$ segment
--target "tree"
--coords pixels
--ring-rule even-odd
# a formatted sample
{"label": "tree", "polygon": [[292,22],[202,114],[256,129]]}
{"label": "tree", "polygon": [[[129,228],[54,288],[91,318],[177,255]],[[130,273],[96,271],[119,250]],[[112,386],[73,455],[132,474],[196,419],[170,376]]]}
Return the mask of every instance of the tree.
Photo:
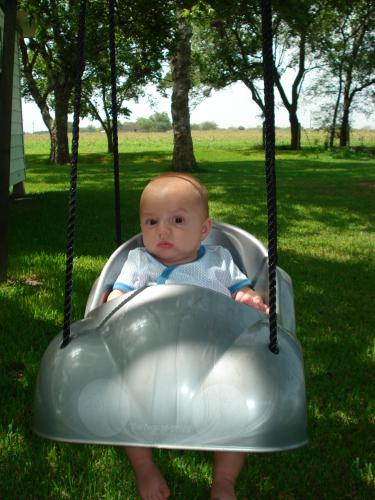
{"label": "tree", "polygon": [[[307,67],[309,49],[315,34],[315,26],[314,19],[317,7],[313,1],[307,0],[300,1],[288,0],[288,2],[281,2],[278,8],[278,13],[275,32],[276,50],[274,65],[274,77],[275,83],[284,106],[288,111],[291,135],[291,150],[299,150],[301,146],[300,137],[300,123],[298,117],[298,106],[303,84],[307,72],[312,69]],[[295,71],[289,98],[282,82],[282,76],[289,70]]]}
{"label": "tree", "polygon": [[[98,121],[106,134],[107,140],[107,153],[113,153],[113,126],[111,87],[108,77],[109,65],[107,58],[102,58],[103,62],[107,61],[104,72],[97,66],[92,68],[86,74],[83,82],[83,86],[81,110],[81,116]],[[126,117],[130,115],[130,111],[124,104],[124,99],[133,97],[132,90],[128,88],[126,80],[123,77],[117,87],[117,113],[118,117]],[[135,98],[139,94],[135,94]]]}
{"label": "tree", "polygon": [[[262,39],[260,3],[252,0],[242,0],[235,2],[226,2],[222,0],[206,2],[206,15],[197,16],[197,30],[193,39],[194,59],[199,66],[201,81],[215,89],[219,89],[241,80],[249,89],[253,100],[259,107],[262,115],[264,115],[264,104],[262,74],[262,60],[261,45]],[[273,22],[274,54],[274,80],[283,103],[288,112],[291,129],[291,149],[300,148],[300,126],[297,113],[302,86],[306,73],[312,69],[307,63],[312,49],[312,44],[317,28],[314,18],[316,11],[315,2],[308,0],[301,1],[290,0],[275,3]],[[283,82],[283,75],[288,71],[294,71],[295,75],[291,87],[290,98]]]}
{"label": "tree", "polygon": [[[131,114],[125,103],[129,100],[137,100],[143,93],[143,89],[146,84],[160,80],[162,62],[165,58],[164,51],[164,46],[170,35],[170,13],[163,8],[161,2],[153,2],[152,6],[143,0],[118,3],[117,14],[118,19],[116,30],[117,111],[119,116],[127,117]],[[83,98],[82,115],[99,121],[107,136],[108,152],[112,152],[113,148],[112,139],[112,113],[110,67],[110,55],[107,43],[93,60],[87,62],[83,86]]]}
{"label": "tree", "polygon": [[136,123],[141,130],[147,132],[163,132],[171,130],[172,126],[171,122],[166,112],[155,112],[151,117],[147,118],[138,118]]}
{"label": "tree", "polygon": [[189,93],[191,86],[191,80],[190,76],[191,68],[191,44],[192,30],[189,19],[189,9],[192,4],[188,1],[177,2],[176,14],[177,26],[175,33],[175,45],[170,58],[172,85],[172,91],[171,106],[174,142],[172,164],[173,170],[188,171],[193,171],[196,167],[196,160],[194,155],[190,124],[189,97]]}
{"label": "tree", "polygon": [[[79,3],[54,0],[22,0],[21,6],[29,15],[36,25],[35,35],[26,42],[21,36],[20,45],[25,79],[28,94],[32,96],[39,108],[44,122],[49,132],[51,141],[50,154],[50,162],[62,164],[70,161],[67,129],[68,115],[70,108],[70,101],[75,82],[76,40],[78,12]],[[54,112],[54,119],[52,115],[52,108]]]}
{"label": "tree", "polygon": [[313,96],[325,99],[325,109],[319,111],[317,123],[321,124],[324,120],[329,127],[329,136],[328,143],[331,148],[334,144],[335,137],[339,137],[341,147],[349,144],[350,130],[350,113],[354,108],[368,114],[373,107],[373,101],[371,97],[371,91],[374,87],[375,81],[374,69],[375,65],[375,6],[370,2],[361,0],[338,2],[333,1],[324,4],[319,14],[320,36],[316,40],[316,50],[322,64],[318,79],[311,85],[310,92]]}
{"label": "tree", "polygon": [[261,78],[262,74],[261,35],[260,12],[259,3],[255,1],[245,1],[233,2],[217,1],[215,2],[207,2],[198,9],[194,9],[193,64],[198,68],[199,82],[209,88],[217,90],[238,81],[242,81],[250,90],[252,98],[264,114],[264,104]]}
{"label": "tree", "polygon": [[215,130],[219,127],[218,126],[215,122],[211,121],[207,121],[203,122],[199,125],[199,129],[202,130]]}
{"label": "tree", "polygon": [[[98,54],[94,64],[88,61],[83,81],[83,96],[81,110],[81,116],[98,121],[106,134],[107,140],[107,152],[113,153],[113,132],[112,125],[113,121],[112,110],[112,90],[110,78],[110,59],[108,47],[103,47],[102,51]],[[129,49],[122,32],[117,37],[116,64],[117,82],[116,87],[117,101],[116,105],[118,118],[131,116],[128,108],[125,104],[126,100],[137,99],[142,93],[142,83],[145,83],[148,71],[139,69],[144,68],[139,59],[137,64],[130,59],[134,56],[135,48],[133,53]]]}
{"label": "tree", "polygon": [[[69,2],[65,0],[21,0],[23,8],[35,22],[37,27],[34,37],[27,43],[21,43],[22,56],[27,92],[38,105],[51,136],[51,162],[66,163],[69,159],[67,123],[75,77],[76,39],[77,30],[78,2]],[[126,107],[122,104],[125,99],[135,97],[139,89],[153,71],[158,69],[163,58],[163,51],[170,32],[170,9],[166,9],[165,2],[156,1],[151,5],[145,0],[129,0],[117,3],[117,19],[118,63],[120,78],[118,108],[121,114],[126,115]],[[82,113],[100,120],[107,133],[107,137],[111,137],[111,113],[108,105],[109,101],[110,75],[108,60],[108,2],[103,0],[88,3],[86,19],[85,59],[86,67],[83,77],[83,95],[85,100],[82,107]],[[104,119],[99,115],[103,106]]]}
{"label": "tree", "polygon": [[345,7],[344,12],[337,35],[332,44],[333,51],[329,54],[328,61],[335,69],[339,68],[339,97],[342,92],[342,112],[340,130],[340,147],[346,146],[349,142],[350,111],[357,95],[369,87],[375,85],[375,12],[375,4],[365,1],[348,2]]}

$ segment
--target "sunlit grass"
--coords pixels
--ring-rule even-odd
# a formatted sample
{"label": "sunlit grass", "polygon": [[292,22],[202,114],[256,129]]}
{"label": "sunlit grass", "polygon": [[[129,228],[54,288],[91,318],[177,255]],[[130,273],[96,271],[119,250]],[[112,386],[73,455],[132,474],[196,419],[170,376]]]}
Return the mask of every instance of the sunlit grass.
{"label": "sunlit grass", "polygon": [[[270,455],[250,455],[238,484],[238,498],[285,499],[365,499],[374,497],[375,361],[374,325],[375,321],[375,264],[374,260],[375,164],[371,150],[326,151],[310,137],[311,144],[298,153],[281,148],[277,149],[279,263],[292,277],[294,286],[298,337],[303,347],[307,388],[310,444],[304,449]],[[136,499],[133,475],[120,450],[112,447],[61,444],[42,440],[32,433],[32,403],[36,377],[41,357],[50,341],[61,328],[63,318],[66,224],[70,166],[48,166],[48,136],[26,136],[28,199],[11,202],[9,265],[9,281],[0,285],[0,323],[2,346],[0,355],[0,499],[39,498]],[[259,131],[194,132],[195,155],[199,161],[198,175],[209,189],[212,217],[239,225],[267,243],[264,167]],[[103,134],[81,134],[73,295],[73,319],[82,318],[89,290],[109,255],[115,249],[112,163]],[[120,137],[122,227],[124,240],[139,231],[137,210],[140,192],[149,178],[170,168],[172,134],[128,134]],[[211,471],[210,454],[162,450],[156,452],[156,457],[171,487],[173,499],[208,499]]]}
{"label": "sunlit grass", "polygon": [[[222,150],[227,150],[233,153],[237,150],[245,152],[252,148],[252,154],[256,153],[253,148],[261,149],[262,139],[262,131],[260,127],[254,129],[240,130],[236,129],[224,130],[191,131],[196,151],[203,155],[218,147]],[[119,150],[132,152],[153,151],[157,152],[164,151],[169,151],[173,142],[173,136],[172,131],[151,133],[135,132],[119,132]],[[106,135],[102,131],[92,133],[81,133],[81,153],[102,153],[106,151],[107,145]],[[303,129],[301,135],[301,142],[303,147],[316,152],[323,152],[325,148],[326,135],[323,131],[308,129]],[[368,129],[357,129],[351,131],[351,137],[350,146],[354,148],[375,148],[375,131]],[[44,154],[48,151],[49,139],[48,133],[41,134],[25,134],[25,145],[30,154]],[[287,147],[290,143],[290,134],[289,129],[276,129],[276,146],[281,147]],[[344,158],[350,156],[350,147],[334,153]]]}

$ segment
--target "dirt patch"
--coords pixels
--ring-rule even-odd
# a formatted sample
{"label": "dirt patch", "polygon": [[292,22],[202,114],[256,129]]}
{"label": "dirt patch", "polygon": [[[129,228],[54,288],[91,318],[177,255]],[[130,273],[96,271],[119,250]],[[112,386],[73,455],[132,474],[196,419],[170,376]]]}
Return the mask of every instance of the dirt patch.
{"label": "dirt patch", "polygon": [[42,285],[43,283],[42,279],[37,276],[33,275],[32,276],[20,279],[10,278],[7,281],[8,284],[12,286],[18,284],[24,284],[33,287],[37,287]]}

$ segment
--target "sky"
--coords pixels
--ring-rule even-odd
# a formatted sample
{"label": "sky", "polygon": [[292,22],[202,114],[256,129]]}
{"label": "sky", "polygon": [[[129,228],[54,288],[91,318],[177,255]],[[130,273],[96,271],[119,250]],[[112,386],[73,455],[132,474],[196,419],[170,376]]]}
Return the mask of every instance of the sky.
{"label": "sky", "polygon": [[[247,128],[261,126],[260,108],[252,101],[249,89],[243,83],[238,82],[220,91],[215,92],[190,112],[191,123],[201,123],[207,121],[214,121],[220,128],[237,127],[242,126]],[[140,99],[139,103],[131,102],[127,104],[132,113],[129,120],[134,121],[141,116],[147,118],[157,111],[167,112],[170,117],[170,99],[161,97],[153,88],[149,86],[148,91],[150,98],[146,97]],[[39,109],[34,103],[22,103],[24,133],[46,130]],[[283,106],[276,106],[275,115],[275,126],[280,127],[289,127],[288,115]],[[353,124],[355,128],[369,127],[374,128],[375,124],[374,119],[367,119],[362,115],[353,115]],[[308,128],[312,125],[312,118],[309,110],[303,109],[303,103],[297,114],[303,127]],[[98,122],[93,122],[85,119],[80,122],[82,127],[91,124],[99,126]],[[278,102],[277,95],[275,91],[276,105]],[[152,107],[150,100],[154,103]]]}

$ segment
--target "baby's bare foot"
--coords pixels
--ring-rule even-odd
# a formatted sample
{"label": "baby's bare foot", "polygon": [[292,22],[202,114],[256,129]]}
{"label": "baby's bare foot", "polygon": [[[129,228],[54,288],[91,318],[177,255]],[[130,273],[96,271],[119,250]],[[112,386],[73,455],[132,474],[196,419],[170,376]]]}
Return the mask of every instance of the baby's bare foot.
{"label": "baby's bare foot", "polygon": [[153,462],[146,462],[135,467],[134,470],[136,478],[137,487],[142,500],[166,500],[170,495],[170,491],[164,479],[156,466]]}
{"label": "baby's bare foot", "polygon": [[212,485],[211,492],[211,500],[236,500],[235,490],[233,484],[230,480],[223,478],[214,481]]}

